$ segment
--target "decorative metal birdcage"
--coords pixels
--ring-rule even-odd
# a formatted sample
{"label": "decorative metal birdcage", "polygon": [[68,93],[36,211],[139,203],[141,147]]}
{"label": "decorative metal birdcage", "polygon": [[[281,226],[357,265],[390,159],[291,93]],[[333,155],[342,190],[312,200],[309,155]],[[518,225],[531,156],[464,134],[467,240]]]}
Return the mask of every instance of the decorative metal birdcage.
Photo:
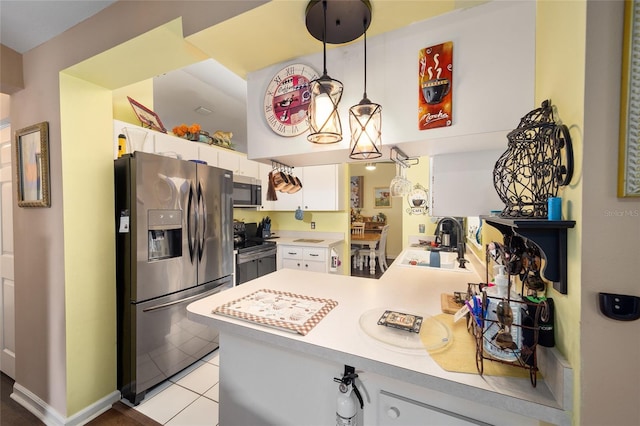
{"label": "decorative metal birdcage", "polygon": [[548,198],[557,196],[559,187],[570,184],[573,172],[573,155],[570,135],[567,126],[556,122],[550,100],[542,101],[541,107],[530,112],[522,118],[517,128],[508,134],[508,148],[496,162],[493,173],[494,186],[501,200],[505,203],[505,207],[499,216],[509,218],[533,218],[538,219],[547,218],[547,202]]}

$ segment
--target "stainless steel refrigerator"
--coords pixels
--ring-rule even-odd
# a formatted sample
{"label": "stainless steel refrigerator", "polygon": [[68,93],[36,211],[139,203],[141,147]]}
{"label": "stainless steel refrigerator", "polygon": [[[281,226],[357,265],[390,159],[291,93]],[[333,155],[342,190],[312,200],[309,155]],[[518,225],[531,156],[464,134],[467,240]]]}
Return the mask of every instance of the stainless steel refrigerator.
{"label": "stainless steel refrigerator", "polygon": [[233,251],[232,172],[203,164],[138,151],[115,160],[116,253],[117,279],[118,357],[118,386],[123,396],[136,405],[144,398],[146,390],[188,366],[218,347],[218,331],[186,319],[186,306],[196,300],[232,287]]}

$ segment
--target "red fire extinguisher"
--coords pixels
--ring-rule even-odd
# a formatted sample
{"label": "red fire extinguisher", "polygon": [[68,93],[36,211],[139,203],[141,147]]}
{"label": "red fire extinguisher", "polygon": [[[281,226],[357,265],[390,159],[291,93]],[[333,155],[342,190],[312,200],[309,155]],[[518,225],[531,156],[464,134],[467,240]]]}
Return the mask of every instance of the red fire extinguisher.
{"label": "red fire extinguisher", "polygon": [[349,366],[345,366],[345,371],[342,378],[334,378],[334,381],[339,382],[338,394],[336,408],[336,426],[354,426],[358,425],[357,416],[358,411],[357,404],[353,395],[357,398],[361,409],[363,408],[363,399],[358,389],[355,384],[355,380],[358,376],[355,372],[354,368]]}

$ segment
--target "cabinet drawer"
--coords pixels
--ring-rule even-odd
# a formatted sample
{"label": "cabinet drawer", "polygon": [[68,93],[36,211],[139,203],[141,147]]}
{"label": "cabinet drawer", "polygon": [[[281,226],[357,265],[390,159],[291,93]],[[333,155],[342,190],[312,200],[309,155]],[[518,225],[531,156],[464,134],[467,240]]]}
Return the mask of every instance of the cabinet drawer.
{"label": "cabinet drawer", "polygon": [[379,395],[378,412],[378,426],[405,425],[461,425],[488,425],[487,423],[481,422],[459,414],[391,393],[382,390]]}
{"label": "cabinet drawer", "polygon": [[313,261],[325,261],[326,259],[326,249],[322,248],[304,248],[303,253],[303,258],[304,260]]}
{"label": "cabinet drawer", "polygon": [[301,247],[297,247],[285,246],[287,247],[282,247],[281,255],[283,259],[289,259],[302,260],[303,258],[303,248]]}

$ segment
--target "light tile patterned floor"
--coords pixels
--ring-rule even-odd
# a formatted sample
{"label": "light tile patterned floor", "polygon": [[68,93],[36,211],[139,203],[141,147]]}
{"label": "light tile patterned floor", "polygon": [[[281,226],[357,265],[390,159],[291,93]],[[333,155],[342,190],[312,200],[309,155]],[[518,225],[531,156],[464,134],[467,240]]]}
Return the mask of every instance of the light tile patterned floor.
{"label": "light tile patterned floor", "polygon": [[134,408],[141,413],[164,425],[171,426],[218,426],[218,408],[219,394],[218,390],[219,372],[219,360],[218,351],[216,350],[186,369],[173,376],[167,381],[160,384],[150,390],[140,404]]}

